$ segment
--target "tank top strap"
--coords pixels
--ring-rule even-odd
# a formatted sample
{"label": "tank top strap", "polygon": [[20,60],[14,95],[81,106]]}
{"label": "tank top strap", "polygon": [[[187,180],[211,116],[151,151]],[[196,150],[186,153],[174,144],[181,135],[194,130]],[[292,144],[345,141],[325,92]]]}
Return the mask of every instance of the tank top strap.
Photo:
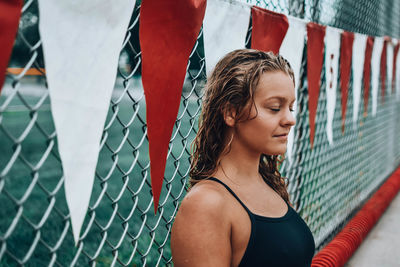
{"label": "tank top strap", "polygon": [[237,199],[239,203],[240,203],[250,216],[250,218],[253,214],[252,213],[247,207],[233,191],[233,190],[220,180],[214,177],[211,177],[206,180],[211,180],[219,183],[225,187],[233,196],[233,197]]}

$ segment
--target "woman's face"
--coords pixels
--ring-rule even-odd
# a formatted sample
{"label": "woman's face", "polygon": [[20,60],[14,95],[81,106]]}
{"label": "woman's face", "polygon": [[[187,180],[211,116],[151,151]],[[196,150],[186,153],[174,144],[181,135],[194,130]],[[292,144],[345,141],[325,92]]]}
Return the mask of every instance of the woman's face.
{"label": "woman's face", "polygon": [[249,120],[236,123],[234,127],[235,135],[235,139],[252,152],[270,155],[275,155],[284,154],[286,151],[288,134],[290,129],[295,123],[295,119],[292,113],[293,106],[295,99],[295,94],[293,82],[289,75],[281,71],[275,71],[273,72],[266,72],[261,75],[260,79],[255,91],[254,98],[254,104],[251,108]]}

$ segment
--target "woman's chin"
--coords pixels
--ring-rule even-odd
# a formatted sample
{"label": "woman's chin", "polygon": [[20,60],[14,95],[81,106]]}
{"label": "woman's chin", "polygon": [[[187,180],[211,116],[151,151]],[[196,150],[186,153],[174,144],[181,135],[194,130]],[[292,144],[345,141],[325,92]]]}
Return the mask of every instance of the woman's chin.
{"label": "woman's chin", "polygon": [[285,145],[275,147],[272,149],[270,148],[265,150],[267,151],[263,153],[265,154],[268,155],[282,155],[286,153],[287,148],[286,143]]}

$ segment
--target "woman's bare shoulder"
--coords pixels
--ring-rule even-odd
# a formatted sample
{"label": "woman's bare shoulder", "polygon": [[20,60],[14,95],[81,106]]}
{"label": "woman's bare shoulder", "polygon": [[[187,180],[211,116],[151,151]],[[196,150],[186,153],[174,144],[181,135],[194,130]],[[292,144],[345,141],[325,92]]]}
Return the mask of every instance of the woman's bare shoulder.
{"label": "woman's bare shoulder", "polygon": [[202,181],[193,186],[182,201],[180,209],[194,209],[202,213],[206,213],[221,212],[221,209],[225,209],[227,196],[225,188],[215,182],[211,181]]}
{"label": "woman's bare shoulder", "polygon": [[175,266],[208,266],[218,263],[218,266],[228,266],[231,259],[230,237],[231,223],[226,206],[226,196],[221,188],[215,182],[203,181],[194,186],[187,194],[182,202],[174,222],[171,237],[171,247]]}

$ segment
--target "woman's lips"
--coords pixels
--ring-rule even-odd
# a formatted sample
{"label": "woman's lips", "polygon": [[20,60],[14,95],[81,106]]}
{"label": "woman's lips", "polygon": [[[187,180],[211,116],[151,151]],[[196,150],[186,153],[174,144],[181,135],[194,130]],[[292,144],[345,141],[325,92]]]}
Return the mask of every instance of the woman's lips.
{"label": "woman's lips", "polygon": [[280,140],[286,141],[288,137],[288,135],[286,134],[282,134],[284,135],[275,135],[274,137]]}

